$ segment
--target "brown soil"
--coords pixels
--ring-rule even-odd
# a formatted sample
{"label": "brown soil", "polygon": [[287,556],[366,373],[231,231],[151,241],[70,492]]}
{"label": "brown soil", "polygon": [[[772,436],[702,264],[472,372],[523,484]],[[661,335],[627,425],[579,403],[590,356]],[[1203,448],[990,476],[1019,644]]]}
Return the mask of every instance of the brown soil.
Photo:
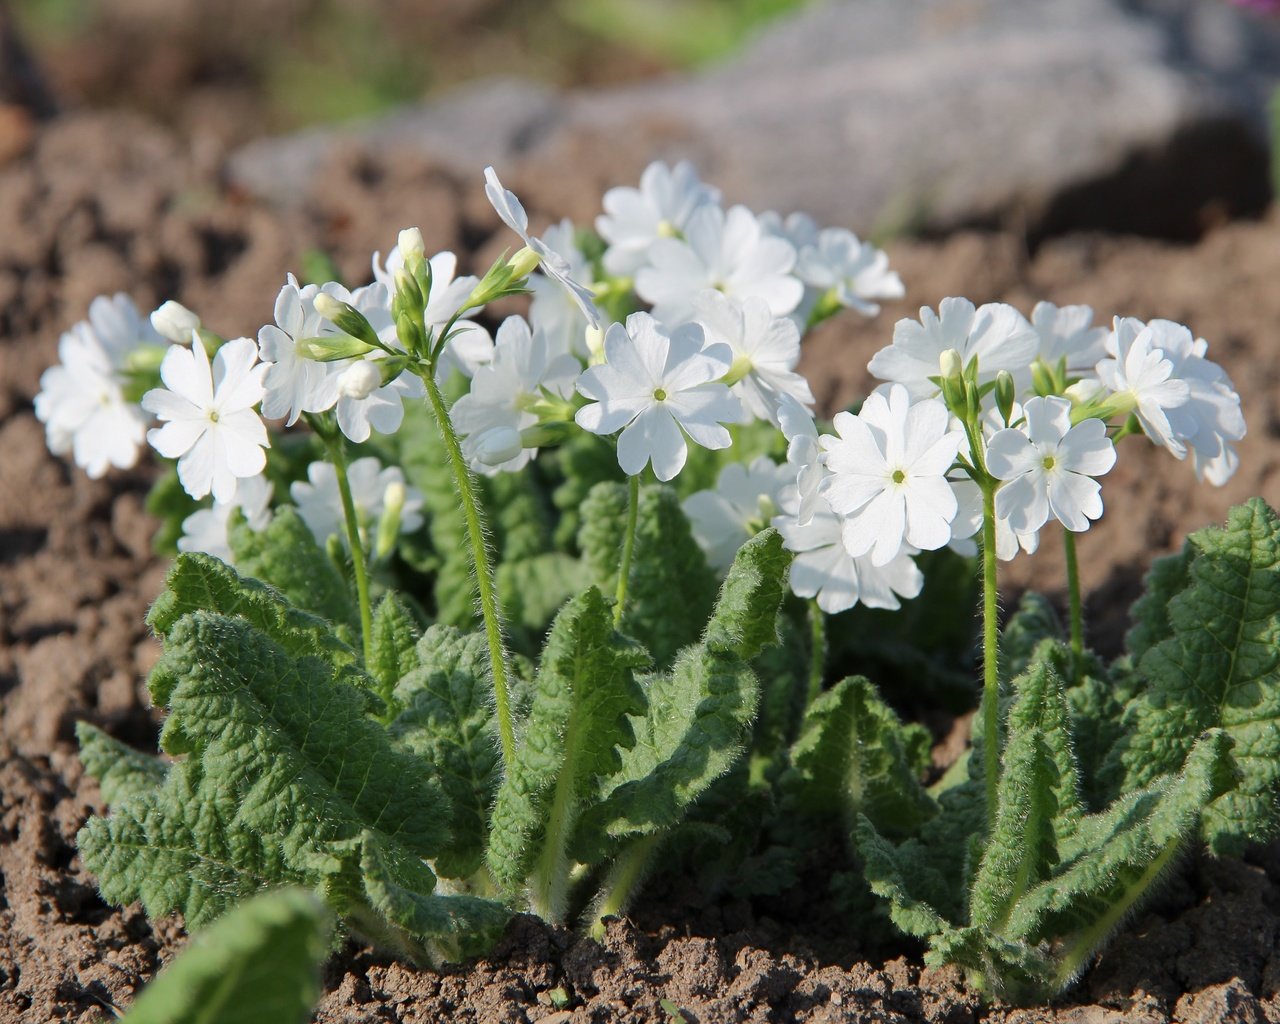
{"label": "brown soil", "polygon": [[[270,314],[276,282],[314,245],[328,249],[351,280],[365,276],[369,250],[388,246],[404,223],[421,223],[431,247],[456,246],[482,259],[500,244],[476,180],[459,183],[418,158],[350,154],[332,164],[301,209],[284,217],[218,187],[218,154],[118,113],[60,120],[39,131],[30,154],[0,170],[0,759],[0,1022],[107,1021],[182,943],[181,928],[101,903],[73,848],[76,829],[102,802],[75,755],[72,723],[85,718],[138,745],[155,743],[155,718],[145,705],[143,679],[157,652],[141,621],[161,585],[165,566],[148,553],[152,526],[141,506],[150,474],[144,469],[95,482],[48,454],[30,406],[41,373],[55,358],[57,336],[98,293],[126,289],[144,306],[164,296],[186,301],[224,333],[252,333]],[[321,1021],[667,1021],[666,999],[689,1021],[1280,1021],[1280,848],[1239,863],[1190,862],[1057,1007],[1025,1011],[983,1007],[952,973],[922,970],[916,953],[881,964],[843,960],[790,921],[772,919],[733,899],[679,909],[650,906],[634,923],[615,923],[601,946],[519,918],[491,958],[458,972],[420,972],[352,949],[329,965]],[[1194,247],[1098,236],[1051,239],[1032,256],[1013,235],[965,234],[938,243],[906,242],[890,247],[911,294],[872,323],[844,316],[821,329],[807,348],[806,367],[824,403],[834,407],[867,386],[863,368],[896,319],[950,294],[1009,299],[1027,310],[1037,298],[1092,302],[1098,310],[1182,320],[1206,337],[1241,389],[1250,426],[1238,477],[1222,492],[1197,484],[1189,468],[1135,440],[1105,485],[1110,512],[1081,545],[1095,639],[1118,647],[1127,609],[1149,561],[1250,494],[1280,502],[1280,383],[1275,336],[1280,317],[1280,217],[1266,222],[1225,225]],[[1047,541],[1043,555],[1013,565],[1009,586],[1059,587],[1057,545]],[[535,201],[566,186],[531,176],[520,184]],[[549,994],[559,987],[570,1000],[561,1008]]]}

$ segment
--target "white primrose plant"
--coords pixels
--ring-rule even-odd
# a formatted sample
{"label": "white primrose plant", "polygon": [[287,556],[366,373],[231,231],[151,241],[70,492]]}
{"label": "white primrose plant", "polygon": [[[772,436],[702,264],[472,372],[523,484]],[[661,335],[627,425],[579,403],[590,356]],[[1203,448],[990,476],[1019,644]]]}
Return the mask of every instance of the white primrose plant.
{"label": "white primrose plant", "polygon": [[[53,452],[68,452],[92,475],[134,464],[146,437],[201,509],[179,502],[172,482],[154,507],[182,525],[177,564],[148,621],[166,643],[150,692],[167,711],[164,764],[83,725],[83,755],[113,810],[80,833],[81,852],[107,898],[202,925],[265,885],[310,887],[359,936],[423,963],[483,951],[513,910],[601,930],[652,874],[698,868],[748,892],[796,884],[815,832],[834,828],[898,927],[928,940],[931,960],[960,964],[980,986],[1012,998],[1039,997],[1068,983],[1184,844],[1198,835],[1222,853],[1278,827],[1277,669],[1247,645],[1280,623],[1280,525],[1261,501],[1237,510],[1226,530],[1204,531],[1154,573],[1124,660],[1108,666],[1085,648],[1075,539],[1103,514],[1102,484],[1122,439],[1143,434],[1217,486],[1233,475],[1245,424],[1232,382],[1185,326],[1118,317],[1105,328],[1087,307],[1038,304],[1029,319],[1010,305],[951,298],[900,322],[869,368],[884,384],[825,426],[799,364],[807,331],[844,308],[868,317],[905,292],[883,252],[844,229],[729,206],[689,166],[654,163],[636,187],[611,188],[592,232],[563,221],[536,237],[520,200],[487,168],[484,191],[522,246],[477,277],[459,276],[453,253],[426,254],[420,230],[407,228],[366,287],[287,281],[259,338],[224,340],[172,301],[144,320],[125,296],[95,300],[88,321],[68,331],[35,404]],[[856,660],[871,615],[907,614],[946,557],[972,580],[971,564],[945,549],[980,555],[983,682],[973,750],[930,791],[921,784],[928,736],[896,715],[863,677],[829,678]],[[1035,547],[1051,520],[1064,527],[1071,626],[1063,637],[1046,605],[1031,600],[999,630],[997,564]],[[532,292],[532,310],[489,329],[478,318],[496,299]],[[942,602],[923,614],[953,622],[968,611]]]}

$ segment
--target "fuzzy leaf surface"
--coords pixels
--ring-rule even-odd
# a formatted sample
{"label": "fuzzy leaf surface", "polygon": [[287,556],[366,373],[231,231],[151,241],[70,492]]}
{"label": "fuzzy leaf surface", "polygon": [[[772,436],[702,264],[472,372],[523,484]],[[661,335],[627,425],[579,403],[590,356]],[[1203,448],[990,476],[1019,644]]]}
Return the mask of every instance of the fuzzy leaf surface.
{"label": "fuzzy leaf surface", "polygon": [[241,905],[209,929],[193,938],[187,948],[144,989],[123,1019],[126,1024],[304,1024],[320,994],[320,964],[327,952],[331,915],[314,896],[300,889],[285,889],[261,895]]}
{"label": "fuzzy leaf surface", "polygon": [[465,878],[480,868],[490,812],[500,769],[500,753],[491,701],[491,673],[486,639],[482,633],[464,634],[450,626],[434,625],[428,629],[416,647],[417,666],[400,680],[393,695],[394,704],[402,709],[389,728],[393,743],[416,754],[435,773],[450,802],[450,846],[435,859],[436,866],[445,876]]}
{"label": "fuzzy leaf surface", "polygon": [[107,804],[114,806],[132,798],[152,793],[164,783],[168,767],[158,758],[141,753],[115,739],[89,723],[82,721],[75,725],[81,760],[87,773],[98,780],[102,795]]}
{"label": "fuzzy leaf surface", "polygon": [[420,632],[416,619],[405,603],[395,593],[387,593],[374,611],[371,644],[371,664],[366,667],[374,681],[378,695],[389,708],[394,708],[393,695],[399,681],[418,665],[417,645]]}
{"label": "fuzzy leaf surface", "polygon": [[1280,519],[1262,500],[1256,499],[1232,510],[1225,528],[1212,527],[1193,534],[1188,541],[1187,585],[1166,603],[1170,635],[1148,649],[1137,666],[1146,686],[1126,712],[1127,735],[1113,752],[1124,772],[1126,792],[1150,783],[1159,773],[1177,771],[1201,732],[1221,726],[1235,742],[1234,755],[1242,771],[1241,784],[1207,807],[1201,824],[1205,839],[1217,854],[1240,854],[1247,842],[1260,840],[1280,830]]}
{"label": "fuzzy leaf surface", "polygon": [[621,768],[602,783],[603,800],[584,814],[573,856],[589,864],[603,856],[619,838],[657,834],[675,825],[712,783],[732,767],[744,749],[759,697],[759,681],[747,663],[777,638],[776,618],[783,595],[790,558],[775,530],[766,530],[742,546],[722,587],[719,600],[702,642],[681,652],[671,670],[645,679],[649,704],[645,717],[632,719],[637,742],[621,754]]}
{"label": "fuzzy leaf surface", "polygon": [[594,796],[598,780],[618,771],[620,753],[635,743],[631,718],[645,714],[645,696],[633,674],[649,662],[642,648],[614,631],[611,607],[596,588],[591,587],[565,605],[554,622],[538,670],[532,704],[515,760],[499,787],[492,813],[488,865],[498,883],[514,891],[536,870],[547,883],[560,872],[567,843],[583,803]]}
{"label": "fuzzy leaf surface", "polygon": [[791,747],[791,769],[780,782],[796,810],[815,817],[841,813],[851,827],[857,815],[865,815],[881,833],[909,835],[936,813],[936,806],[920,783],[919,751],[923,732],[924,750],[928,749],[929,734],[918,725],[904,726],[867,680],[857,677],[843,680],[818,696],[808,708],[798,741]]}

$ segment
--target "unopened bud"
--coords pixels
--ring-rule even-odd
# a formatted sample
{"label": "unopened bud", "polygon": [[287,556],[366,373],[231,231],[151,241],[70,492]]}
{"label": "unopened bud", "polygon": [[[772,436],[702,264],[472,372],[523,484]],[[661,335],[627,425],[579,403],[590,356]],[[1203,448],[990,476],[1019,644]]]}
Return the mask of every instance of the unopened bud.
{"label": "unopened bud", "polygon": [[1031,367],[1032,380],[1035,391],[1038,396],[1047,396],[1055,394],[1057,390],[1056,385],[1052,372],[1038,359]]}
{"label": "unopened bud", "polygon": [[382,385],[382,375],[378,366],[371,360],[362,360],[350,366],[339,375],[337,385],[339,394],[344,397],[359,400],[367,399],[378,388]]}
{"label": "unopened bud", "polygon": [[944,378],[959,377],[963,371],[963,365],[961,356],[957,349],[952,348],[944,351],[939,358],[940,375]]}
{"label": "unopened bud", "polygon": [[399,341],[406,351],[415,355],[422,355],[426,346],[426,332],[422,321],[421,312],[416,316],[402,309],[397,313],[395,322]]}
{"label": "unopened bud", "polygon": [[422,258],[425,252],[424,240],[420,229],[416,227],[411,227],[399,231],[397,246],[402,258],[407,266],[413,257]]}
{"label": "unopened bud", "polygon": [[329,362],[362,356],[373,350],[373,347],[358,339],[345,334],[339,334],[310,338],[300,338],[295,341],[295,348],[298,354],[306,359],[324,362]]}
{"label": "unopened bud", "polygon": [[375,555],[380,560],[386,558],[394,549],[399,535],[403,508],[406,496],[406,485],[400,480],[393,480],[386,487],[383,494],[383,511],[379,520],[375,545]]}
{"label": "unopened bud", "polygon": [[1008,426],[1011,421],[1016,394],[1015,384],[1012,374],[1006,370],[1000,370],[997,376],[995,386],[996,404],[1005,425]]}
{"label": "unopened bud", "polygon": [[382,347],[377,333],[364,315],[349,303],[337,299],[322,291],[317,294],[313,301],[315,310],[323,317],[329,320],[347,334],[364,342],[372,347]]}
{"label": "unopened bud", "polygon": [[514,427],[502,426],[485,431],[477,437],[472,450],[473,457],[484,466],[499,466],[517,457],[523,449],[520,433]]}
{"label": "unopened bud", "polygon": [[425,305],[422,290],[415,276],[403,268],[396,270],[394,279],[395,289],[393,301],[393,313],[402,310],[421,313]]}
{"label": "unopened bud", "polygon": [[541,255],[529,246],[526,246],[512,256],[508,264],[513,278],[518,279],[524,278],[537,269],[541,262]]}
{"label": "unopened bud", "polygon": [[193,333],[201,328],[201,321],[198,315],[183,305],[173,300],[168,300],[150,314],[150,321],[155,330],[163,337],[172,342],[185,345],[191,343]]}
{"label": "unopened bud", "polygon": [[588,325],[585,334],[585,338],[591,364],[599,364],[605,362],[605,331],[602,325]]}

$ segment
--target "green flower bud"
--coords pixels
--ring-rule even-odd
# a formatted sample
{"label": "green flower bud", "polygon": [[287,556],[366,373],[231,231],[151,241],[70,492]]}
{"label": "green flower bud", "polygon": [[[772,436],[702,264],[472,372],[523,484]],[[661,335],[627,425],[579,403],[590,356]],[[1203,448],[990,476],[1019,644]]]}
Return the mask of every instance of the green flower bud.
{"label": "green flower bud", "polygon": [[1002,370],[997,374],[995,391],[997,407],[1006,426],[1010,423],[1016,396],[1016,389],[1012,374],[1006,370]]}
{"label": "green flower bud", "polygon": [[306,359],[323,362],[329,362],[363,356],[375,348],[359,339],[346,334],[298,339],[295,344],[297,352]]}

